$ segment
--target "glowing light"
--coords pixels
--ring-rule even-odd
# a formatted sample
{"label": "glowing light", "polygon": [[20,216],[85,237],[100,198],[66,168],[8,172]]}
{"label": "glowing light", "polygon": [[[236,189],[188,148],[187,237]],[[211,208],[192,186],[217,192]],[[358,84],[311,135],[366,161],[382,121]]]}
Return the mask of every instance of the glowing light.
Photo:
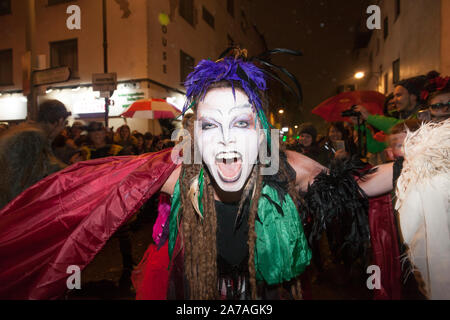
{"label": "glowing light", "polygon": [[282,130],[282,132],[288,132],[289,130],[289,128],[287,127],[283,127]]}
{"label": "glowing light", "polygon": [[295,125],[294,128],[297,129],[298,127],[298,125]]}
{"label": "glowing light", "polygon": [[278,114],[283,114],[284,112],[283,108],[282,110],[281,108],[278,112],[280,113]]}
{"label": "glowing light", "polygon": [[354,78],[358,79],[362,79],[365,75],[365,73],[363,72],[357,72],[356,74],[355,72]]}
{"label": "glowing light", "polygon": [[281,141],[286,142],[287,138],[287,136],[283,136],[283,140]]}
{"label": "glowing light", "polygon": [[170,23],[170,19],[168,15],[165,13],[160,13],[158,16],[159,23],[164,26],[166,26]]}

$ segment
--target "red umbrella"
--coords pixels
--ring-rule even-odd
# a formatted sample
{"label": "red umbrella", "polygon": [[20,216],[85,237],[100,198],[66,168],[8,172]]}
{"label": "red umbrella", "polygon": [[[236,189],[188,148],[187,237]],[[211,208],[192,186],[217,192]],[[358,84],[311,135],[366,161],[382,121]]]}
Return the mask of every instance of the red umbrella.
{"label": "red umbrella", "polygon": [[346,110],[350,109],[354,105],[362,105],[372,114],[383,114],[383,111],[385,96],[377,91],[351,91],[347,92],[344,92],[337,95],[326,100],[312,110],[312,113],[318,115],[328,122],[341,121],[348,121],[348,118],[342,117],[341,113]]}
{"label": "red umbrella", "polygon": [[129,118],[138,118],[153,119],[172,118],[176,118],[182,113],[172,105],[163,99],[141,99],[143,100],[138,100],[132,103],[126,111],[121,114],[121,116]]}

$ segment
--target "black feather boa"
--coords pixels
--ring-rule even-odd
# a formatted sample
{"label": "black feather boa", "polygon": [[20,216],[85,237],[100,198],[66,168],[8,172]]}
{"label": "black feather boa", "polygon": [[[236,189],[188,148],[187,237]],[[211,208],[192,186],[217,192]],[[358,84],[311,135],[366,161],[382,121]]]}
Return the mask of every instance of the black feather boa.
{"label": "black feather boa", "polygon": [[357,183],[355,179],[365,179],[363,177],[374,170],[363,170],[365,166],[363,162],[346,160],[348,161],[336,161],[331,164],[329,173],[323,172],[316,176],[313,184],[309,186],[307,193],[303,196],[302,209],[303,221],[309,221],[312,225],[310,228],[311,232],[309,236],[310,244],[319,239],[325,230],[331,231],[339,229],[342,235],[343,243],[338,244],[342,249],[347,248],[351,251],[353,258],[365,254],[367,246],[370,240],[370,236],[368,216],[368,200],[367,196]]}

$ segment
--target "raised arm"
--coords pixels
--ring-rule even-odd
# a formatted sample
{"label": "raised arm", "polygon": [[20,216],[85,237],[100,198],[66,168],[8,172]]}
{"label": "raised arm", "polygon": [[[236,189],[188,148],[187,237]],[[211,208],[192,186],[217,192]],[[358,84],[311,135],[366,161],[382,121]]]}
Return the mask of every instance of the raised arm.
{"label": "raised arm", "polygon": [[296,186],[298,191],[307,192],[308,186],[314,182],[314,179],[320,172],[328,170],[317,162],[299,153],[292,151],[286,151],[287,158],[289,163],[296,173]]}
{"label": "raised arm", "polygon": [[[309,185],[311,185],[314,181],[314,179],[320,172],[329,170],[315,161],[299,153],[292,151],[286,151],[287,158],[289,163],[296,172],[296,182],[297,190],[305,192],[307,191]],[[364,180],[357,181],[358,184],[369,197],[373,197],[381,195],[393,190],[393,163],[378,165],[377,170],[373,173],[366,176]]]}
{"label": "raised arm", "polygon": [[373,197],[381,195],[393,190],[393,163],[386,163],[388,164],[383,164],[376,167],[377,168],[376,172],[366,176],[364,181],[358,181],[358,184],[369,197]]}

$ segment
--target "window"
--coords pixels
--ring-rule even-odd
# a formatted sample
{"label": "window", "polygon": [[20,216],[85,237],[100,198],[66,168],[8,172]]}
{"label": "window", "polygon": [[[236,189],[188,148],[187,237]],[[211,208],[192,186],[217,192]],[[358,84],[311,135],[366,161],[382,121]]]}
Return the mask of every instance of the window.
{"label": "window", "polygon": [[227,0],[227,11],[233,18],[234,16],[234,0]]}
{"label": "window", "polygon": [[393,84],[395,84],[399,82],[400,78],[400,59],[398,59],[394,61],[392,65],[393,67]]}
{"label": "window", "polygon": [[11,0],[0,0],[0,16],[3,15],[11,14]]}
{"label": "window", "polygon": [[72,2],[76,0],[48,0],[48,6],[56,5],[64,3]]}
{"label": "window", "polygon": [[78,78],[78,56],[77,39],[70,39],[72,40],[67,40],[55,42],[50,42],[50,53],[51,67],[69,66],[71,73],[71,78]]}
{"label": "window", "polygon": [[401,11],[401,0],[395,0],[395,19],[396,21],[399,16]]}
{"label": "window", "polygon": [[1,50],[0,53],[0,86],[5,86],[14,84],[13,83],[13,60],[12,49],[8,49],[6,50]]}
{"label": "window", "polygon": [[388,22],[388,18],[387,16],[384,20],[384,38],[385,40],[388,36],[389,32],[388,28],[389,26]]}
{"label": "window", "polygon": [[181,50],[180,51],[180,76],[181,82],[184,82],[189,74],[193,71],[195,63],[195,59]]}
{"label": "window", "polygon": [[203,6],[202,14],[203,16],[203,20],[214,29],[215,25],[215,20],[213,15]]}
{"label": "window", "polygon": [[179,12],[180,16],[184,18],[187,22],[193,26],[194,26],[194,7],[193,0],[180,0],[179,5]]}

